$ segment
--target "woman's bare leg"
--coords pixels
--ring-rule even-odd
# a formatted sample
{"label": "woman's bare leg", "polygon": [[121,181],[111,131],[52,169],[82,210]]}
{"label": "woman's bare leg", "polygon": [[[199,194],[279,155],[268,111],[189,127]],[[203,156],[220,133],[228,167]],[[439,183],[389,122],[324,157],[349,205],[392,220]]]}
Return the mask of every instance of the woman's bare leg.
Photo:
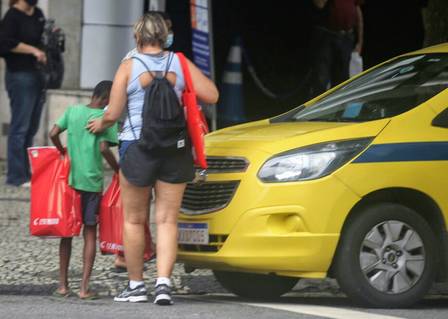
{"label": "woman's bare leg", "polygon": [[170,278],[177,255],[177,235],[178,237],[177,221],[182,199],[186,184],[173,184],[160,181],[157,181],[155,187],[156,198],[155,203],[157,234],[156,246],[157,252],[157,257],[156,261],[157,265],[157,271],[158,277],[163,277]]}
{"label": "woman's bare leg", "polygon": [[120,182],[122,202],[124,211],[124,221],[123,236],[124,248],[129,280],[138,281],[143,281],[143,257],[145,245],[145,233],[144,229],[149,211],[149,204],[151,191],[151,187],[138,187],[130,184],[120,171]]}

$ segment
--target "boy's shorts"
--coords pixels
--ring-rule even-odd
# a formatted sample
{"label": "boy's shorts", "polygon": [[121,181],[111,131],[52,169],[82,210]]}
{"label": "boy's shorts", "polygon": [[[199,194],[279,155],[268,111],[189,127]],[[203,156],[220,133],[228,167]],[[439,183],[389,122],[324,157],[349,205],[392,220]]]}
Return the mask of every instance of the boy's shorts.
{"label": "boy's shorts", "polygon": [[173,184],[191,182],[194,178],[195,172],[193,160],[190,147],[186,146],[182,152],[177,152],[173,154],[162,154],[156,151],[148,152],[141,149],[135,141],[122,141],[119,148],[120,158],[120,165],[122,173],[131,184],[141,187],[153,186],[157,180]]}
{"label": "boy's shorts", "polygon": [[93,226],[97,225],[98,221],[98,214],[102,197],[102,193],[98,192],[89,192],[85,191],[77,190],[81,196],[81,201],[83,220],[83,224],[87,226]]}

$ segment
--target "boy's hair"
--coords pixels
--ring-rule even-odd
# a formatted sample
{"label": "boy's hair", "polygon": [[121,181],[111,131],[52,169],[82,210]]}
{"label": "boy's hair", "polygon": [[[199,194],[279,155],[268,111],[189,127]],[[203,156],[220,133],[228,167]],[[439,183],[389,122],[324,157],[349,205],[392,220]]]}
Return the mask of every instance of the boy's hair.
{"label": "boy's hair", "polygon": [[109,97],[113,81],[105,80],[100,82],[95,86],[92,97],[94,98],[94,97],[102,99],[106,99]]}

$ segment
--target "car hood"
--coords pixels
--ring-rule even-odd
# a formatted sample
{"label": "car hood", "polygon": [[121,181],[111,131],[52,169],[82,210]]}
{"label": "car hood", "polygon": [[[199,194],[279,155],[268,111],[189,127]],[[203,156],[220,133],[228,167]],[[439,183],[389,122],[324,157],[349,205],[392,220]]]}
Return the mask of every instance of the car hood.
{"label": "car hood", "polygon": [[369,122],[355,123],[325,122],[294,122],[272,123],[267,120],[258,121],[235,126],[219,130],[209,134],[206,137],[206,148],[241,148],[246,149],[248,148],[261,150],[270,153],[276,153],[298,147],[330,141],[377,136],[388,123],[390,119],[383,119]]}

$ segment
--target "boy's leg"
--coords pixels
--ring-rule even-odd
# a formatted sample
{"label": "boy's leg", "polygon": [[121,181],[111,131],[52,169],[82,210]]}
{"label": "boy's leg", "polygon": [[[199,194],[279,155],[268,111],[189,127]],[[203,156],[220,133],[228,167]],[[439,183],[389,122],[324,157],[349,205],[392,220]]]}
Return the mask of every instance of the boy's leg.
{"label": "boy's leg", "polygon": [[71,254],[72,242],[72,238],[61,238],[59,249],[60,268],[59,271],[59,286],[57,292],[61,294],[65,294],[69,292],[68,281],[68,270]]}
{"label": "boy's leg", "polygon": [[97,229],[96,225],[92,226],[85,225],[83,232],[84,239],[83,260],[83,274],[80,289],[80,297],[82,298],[87,296],[89,292],[89,282],[94,263],[95,259],[96,251],[96,229]]}
{"label": "boy's leg", "polygon": [[98,214],[101,198],[101,193],[89,192],[81,191],[81,197],[83,216],[84,229],[83,230],[84,243],[83,256],[83,272],[79,296],[81,298],[89,297],[89,282],[95,259],[96,251],[96,238]]}

